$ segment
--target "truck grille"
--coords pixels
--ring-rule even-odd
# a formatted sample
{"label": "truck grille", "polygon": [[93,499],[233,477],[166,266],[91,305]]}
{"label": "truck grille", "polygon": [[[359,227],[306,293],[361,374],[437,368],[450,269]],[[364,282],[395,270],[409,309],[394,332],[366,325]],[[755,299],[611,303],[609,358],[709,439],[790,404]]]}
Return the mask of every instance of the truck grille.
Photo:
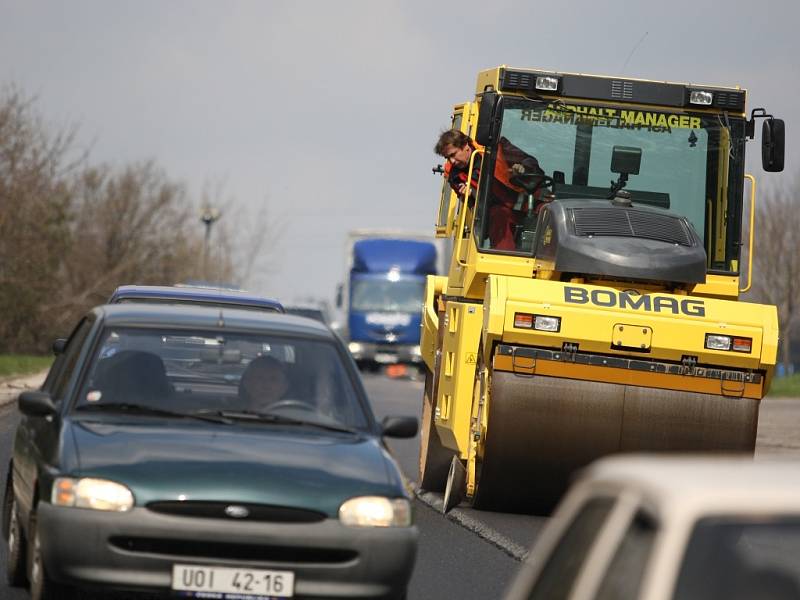
{"label": "truck grille", "polygon": [[570,210],[574,224],[576,235],[585,237],[596,236],[631,237],[649,239],[687,246],[693,246],[692,239],[681,218],[669,215],[664,215],[643,211],[599,208],[574,208]]}

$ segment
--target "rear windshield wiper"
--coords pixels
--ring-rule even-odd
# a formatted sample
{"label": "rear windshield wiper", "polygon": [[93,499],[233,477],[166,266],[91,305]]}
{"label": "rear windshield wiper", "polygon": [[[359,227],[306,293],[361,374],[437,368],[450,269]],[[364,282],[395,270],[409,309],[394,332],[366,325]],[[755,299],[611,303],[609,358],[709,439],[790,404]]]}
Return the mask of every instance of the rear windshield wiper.
{"label": "rear windshield wiper", "polygon": [[189,418],[202,420],[210,422],[229,424],[233,422],[222,415],[208,414],[204,414],[197,412],[186,413],[144,405],[133,403],[123,403],[107,402],[105,403],[81,405],[75,408],[76,411],[93,411],[97,412],[110,411],[115,411],[136,414],[159,416],[178,418]]}
{"label": "rear windshield wiper", "polygon": [[238,411],[207,409],[202,409],[191,414],[199,416],[212,415],[224,418],[245,421],[251,421],[263,423],[272,423],[284,425],[288,425],[309,426],[337,432],[357,434],[361,431],[347,426],[311,420],[299,419],[271,413],[264,413],[252,411]]}

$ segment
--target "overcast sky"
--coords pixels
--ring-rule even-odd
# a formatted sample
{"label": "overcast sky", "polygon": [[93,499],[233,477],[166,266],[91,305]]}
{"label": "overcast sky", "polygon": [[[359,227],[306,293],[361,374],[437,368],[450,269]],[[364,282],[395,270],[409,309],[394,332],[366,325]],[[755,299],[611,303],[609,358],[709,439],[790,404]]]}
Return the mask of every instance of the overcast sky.
{"label": "overcast sky", "polygon": [[[265,244],[257,271],[245,287],[286,300],[311,295],[330,300],[343,273],[344,238],[354,228],[395,228],[432,232],[441,180],[431,174],[431,167],[440,160],[431,152],[439,131],[448,125],[452,104],[471,99],[478,70],[501,65],[746,87],[750,107],[762,106],[787,121],[787,173],[761,175],[758,146],[749,144],[748,168],[762,181],[786,182],[800,172],[794,132],[800,130],[800,0],[676,0],[656,3],[623,0],[410,2],[397,0],[275,1],[59,1],[0,0],[0,85],[13,84],[38,98],[38,108],[52,124],[78,123],[81,143],[91,149],[90,161],[116,164],[153,158],[197,195],[209,185],[246,206],[266,205],[281,232]],[[237,215],[224,215],[231,224]]]}

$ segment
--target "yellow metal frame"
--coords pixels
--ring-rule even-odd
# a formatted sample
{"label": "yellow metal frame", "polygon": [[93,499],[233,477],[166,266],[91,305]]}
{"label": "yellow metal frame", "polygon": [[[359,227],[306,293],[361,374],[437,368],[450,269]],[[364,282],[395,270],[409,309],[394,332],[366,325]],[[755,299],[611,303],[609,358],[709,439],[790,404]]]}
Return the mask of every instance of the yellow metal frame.
{"label": "yellow metal frame", "polygon": [[[469,446],[469,434],[476,365],[479,359],[478,354],[483,313],[483,306],[475,303],[448,301],[445,306],[444,334],[439,369],[439,383],[434,422],[443,445],[457,451],[461,458],[466,458]],[[459,398],[470,398],[469,402],[460,401]]]}
{"label": "yellow metal frame", "polygon": [[742,293],[749,291],[751,287],[752,277],[753,253],[755,232],[754,226],[755,222],[756,181],[755,178],[750,174],[745,174],[745,179],[749,180],[751,185],[750,194],[750,209],[749,230],[747,278],[747,284],[745,288],[738,290]]}
{"label": "yellow metal frame", "polygon": [[422,317],[420,346],[421,356],[426,365],[431,372],[435,372],[435,364],[437,337],[439,322],[438,314],[440,301],[440,297],[447,285],[447,277],[428,275],[426,279],[426,283]]}

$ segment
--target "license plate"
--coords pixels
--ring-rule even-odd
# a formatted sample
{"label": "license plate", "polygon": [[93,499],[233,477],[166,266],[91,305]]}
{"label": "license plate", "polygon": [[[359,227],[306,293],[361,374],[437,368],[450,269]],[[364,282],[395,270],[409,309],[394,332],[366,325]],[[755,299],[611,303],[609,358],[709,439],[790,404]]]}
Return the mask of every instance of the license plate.
{"label": "license plate", "polygon": [[172,570],[172,590],[184,592],[192,592],[192,596],[199,598],[229,598],[292,597],[294,590],[294,572],[285,571],[239,568],[211,567],[195,565],[185,565],[175,564]]}
{"label": "license plate", "polygon": [[392,364],[398,362],[398,356],[394,354],[384,353],[376,353],[375,358],[375,362],[383,364]]}

